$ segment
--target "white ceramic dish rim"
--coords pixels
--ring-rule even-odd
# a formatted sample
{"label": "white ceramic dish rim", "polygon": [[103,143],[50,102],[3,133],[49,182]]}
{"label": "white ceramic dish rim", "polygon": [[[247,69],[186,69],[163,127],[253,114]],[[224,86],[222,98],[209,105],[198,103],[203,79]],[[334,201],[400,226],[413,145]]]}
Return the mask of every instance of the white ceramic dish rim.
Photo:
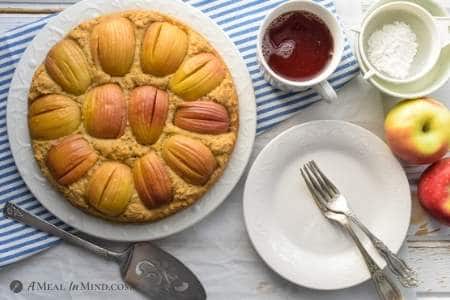
{"label": "white ceramic dish rim", "polygon": [[[247,207],[249,200],[246,201],[249,187],[248,183],[253,176],[254,170],[270,147],[272,147],[281,139],[292,132],[308,126],[313,126],[324,122],[329,123],[334,123],[340,125],[348,126],[362,132],[366,135],[376,140],[380,143],[385,145],[388,151],[388,146],[377,136],[368,130],[350,122],[337,120],[317,120],[304,123],[290,128],[284,131],[271,140],[260,152],[254,162],[248,174],[243,193],[243,210],[245,225],[251,242],[255,250],[269,267],[283,278],[295,284],[317,290],[335,290],[349,288],[357,285],[369,279],[371,274],[367,273],[367,277],[351,284],[338,286],[334,285],[322,286],[319,284],[306,284],[295,278],[287,276],[270,261],[269,258],[262,255],[259,249],[260,246],[258,241],[252,236],[253,230],[250,226],[248,211],[249,208]],[[405,240],[409,226],[409,222],[411,215],[411,200],[409,190],[409,184],[404,172],[401,172],[400,176],[407,187],[407,197],[408,213],[404,220],[406,220],[404,228],[401,230],[402,234],[402,238],[398,240],[397,246],[390,249],[397,254]],[[393,161],[395,161],[399,169],[402,169],[401,165],[395,157],[391,154]],[[386,266],[386,262],[382,261],[379,265],[382,269]]]}
{"label": "white ceramic dish rim", "polygon": [[[154,0],[150,1],[140,0],[102,0],[94,1],[84,0],[68,8],[55,17],[38,33],[21,58],[12,81],[7,104],[7,120],[8,136],[13,156],[20,174],[34,196],[51,212],[61,220],[79,230],[94,236],[114,241],[130,241],[151,240],[166,237],[183,230],[203,219],[223,202],[235,186],[246,167],[252,150],[256,132],[256,104],[251,79],[244,62],[235,46],[222,30],[210,19],[198,10],[180,1]],[[42,174],[33,156],[27,124],[27,96],[32,76],[36,68],[43,60],[49,49],[72,28],[81,22],[104,14],[129,9],[154,9],[170,15],[188,24],[207,38],[220,54],[229,68],[234,80],[239,97],[240,123],[237,143],[229,163],[222,176],[203,198],[190,207],[176,214],[154,223],[142,224],[120,224],[111,222],[89,215],[74,207],[58,192],[54,189]]]}
{"label": "white ceramic dish rim", "polygon": [[436,26],[433,22],[433,18],[429,12],[421,6],[417,4],[405,1],[397,1],[393,2],[389,2],[379,6],[368,14],[364,19],[359,36],[358,42],[360,54],[362,59],[369,69],[368,73],[374,72],[372,76],[377,76],[382,79],[394,83],[409,83],[418,80],[430,71],[439,58],[441,47],[433,47],[425,67],[418,73],[404,79],[397,79],[381,72],[371,63],[366,54],[364,44],[365,34],[365,30],[368,24],[381,13],[385,10],[394,7],[398,10],[397,6],[409,6],[413,9],[417,10],[431,20],[431,22],[426,22],[432,25],[430,29],[433,33],[431,38],[433,39],[433,44],[439,42],[436,38],[439,34]]}
{"label": "white ceramic dish rim", "polygon": [[[409,93],[401,93],[393,91],[374,80],[374,78],[369,78],[368,81],[381,91],[389,95],[400,98],[416,98],[431,94],[432,93],[440,88],[447,82],[450,77],[450,72],[448,72],[446,77],[438,77],[438,83],[424,90],[419,92]],[[359,51],[359,47],[358,38],[354,40],[355,45],[354,49],[356,49],[356,56],[361,68],[361,73],[364,75],[368,70],[361,58]],[[433,0],[429,0],[440,12],[444,16],[448,16],[447,10],[440,4]],[[381,0],[374,3],[368,8],[367,13],[370,13],[374,10],[381,5]],[[392,0],[386,3],[397,1],[396,0]],[[414,84],[413,82],[408,84]]]}

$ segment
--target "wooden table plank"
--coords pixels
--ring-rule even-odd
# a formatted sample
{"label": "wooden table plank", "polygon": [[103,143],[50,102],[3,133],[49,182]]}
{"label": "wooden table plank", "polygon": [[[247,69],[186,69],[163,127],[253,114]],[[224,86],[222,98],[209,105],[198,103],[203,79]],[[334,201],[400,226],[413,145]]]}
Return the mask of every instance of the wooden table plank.
{"label": "wooden table plank", "polygon": [[46,8],[32,9],[28,8],[10,7],[0,7],[0,13],[3,14],[35,14],[33,15],[40,14],[47,14],[56,13],[61,11],[65,8],[63,7],[52,7]]}
{"label": "wooden table plank", "polygon": [[34,1],[10,1],[0,1],[0,13],[50,13],[61,10],[71,5],[77,1],[72,0],[52,1],[54,0]]}

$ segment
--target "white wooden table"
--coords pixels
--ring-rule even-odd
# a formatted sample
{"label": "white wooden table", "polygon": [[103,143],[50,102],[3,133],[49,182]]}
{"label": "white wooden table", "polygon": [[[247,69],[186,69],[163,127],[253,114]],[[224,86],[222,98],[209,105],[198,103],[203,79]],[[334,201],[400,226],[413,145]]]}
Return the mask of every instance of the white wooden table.
{"label": "white wooden table", "polygon": [[[419,271],[421,283],[418,293],[419,299],[450,299],[450,229],[430,220],[416,204],[414,210],[411,230],[407,240],[410,263]],[[99,276],[110,279],[109,272],[114,272],[114,266],[104,264],[101,260],[81,252],[84,259],[80,266],[80,261],[71,262],[71,257],[80,256],[80,251],[73,247],[66,245],[60,245],[52,249],[27,260],[6,268],[0,272],[0,299],[12,299],[2,292],[9,288],[2,286],[19,276],[26,276],[28,270],[35,273],[38,265],[44,265],[44,272],[54,272],[54,274],[31,274],[29,278],[64,278],[64,280],[81,280],[92,267],[105,269],[94,271]],[[62,9],[77,0],[0,0],[0,32],[34,20]],[[239,248],[241,244],[248,246],[248,241],[244,229],[241,215],[236,216],[232,211],[240,211],[242,181],[239,187],[234,191],[229,200],[204,221],[190,229],[185,235],[189,237],[190,247],[193,239],[198,239],[198,246],[207,238],[209,245],[214,245],[216,239],[220,238],[201,231],[204,226],[233,226],[237,232],[243,233],[234,239],[229,239]],[[255,299],[277,299],[277,291],[272,289],[295,289],[291,284],[281,282],[275,274],[270,273],[265,279],[258,282],[252,282],[250,288]],[[182,251],[188,241],[184,240],[183,235],[178,234],[174,237],[161,241],[160,245],[174,254],[180,257],[190,266],[206,263],[190,254]],[[271,132],[258,137],[252,159],[269,140],[282,130],[296,123],[305,121],[307,117],[299,115]],[[199,275],[203,278],[213,276],[234,276],[236,281],[245,280],[245,266],[233,268],[233,274],[226,268],[214,270],[218,273]],[[226,253],[203,253],[206,258],[209,254],[211,259],[221,260],[224,265],[228,263],[236,264],[240,258],[229,259],[240,249],[233,249],[232,244]],[[347,115],[345,118],[368,128],[381,135],[382,113],[381,108],[380,117],[380,121],[376,124],[367,123],[364,118],[354,115]],[[450,83],[433,95],[438,99],[445,102],[450,106]],[[217,291],[218,287],[213,285],[211,289],[216,298],[227,299],[254,299],[248,295],[244,295],[227,298],[225,291]],[[364,0],[360,7],[345,11],[342,16],[345,21],[355,24],[356,19],[349,20],[353,15],[354,10],[366,7],[367,2],[372,0]],[[332,117],[333,109],[321,108],[322,104],[318,104],[314,109],[323,118]],[[16,299],[47,299],[48,293],[34,293],[32,298],[18,295]],[[338,9],[346,5],[348,0],[338,0]],[[74,299],[91,299],[90,296],[77,295]],[[384,107],[391,105],[391,99],[384,98]],[[441,0],[446,7],[450,9],[450,0]],[[272,285],[271,280],[277,281],[279,285]],[[69,270],[63,268],[68,266],[72,268]],[[231,292],[234,286],[228,286]],[[198,251],[203,251],[200,245]],[[268,272],[265,266],[263,272]],[[288,296],[284,299],[294,299]],[[206,279],[207,283],[211,280]]]}

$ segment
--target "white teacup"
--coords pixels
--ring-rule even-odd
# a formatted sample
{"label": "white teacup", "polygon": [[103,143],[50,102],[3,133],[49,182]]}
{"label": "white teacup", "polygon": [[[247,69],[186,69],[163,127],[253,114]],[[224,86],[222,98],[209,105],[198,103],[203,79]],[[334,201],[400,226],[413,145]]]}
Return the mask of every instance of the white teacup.
{"label": "white teacup", "polygon": [[[292,0],[282,4],[274,9],[265,17],[259,30],[257,41],[257,53],[263,75],[266,80],[273,86],[281,90],[295,92],[304,90],[308,88],[312,88],[318,92],[326,102],[332,102],[337,100],[337,96],[336,92],[327,80],[327,79],[336,69],[341,59],[344,46],[344,39],[341,29],[335,16],[325,7],[310,0]],[[293,11],[306,11],[314,14],[320,18],[326,25],[330,31],[333,39],[333,56],[321,72],[309,80],[297,81],[287,79],[279,75],[271,69],[263,55],[262,46],[264,35],[267,29],[274,19],[285,13]]]}

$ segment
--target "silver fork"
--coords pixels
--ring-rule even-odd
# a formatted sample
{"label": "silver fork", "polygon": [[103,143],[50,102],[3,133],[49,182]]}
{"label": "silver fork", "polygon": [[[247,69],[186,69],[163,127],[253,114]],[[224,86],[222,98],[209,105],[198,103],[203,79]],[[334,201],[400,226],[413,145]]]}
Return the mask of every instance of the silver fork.
{"label": "silver fork", "polygon": [[344,214],[333,212],[327,208],[324,198],[326,197],[323,191],[319,187],[307,169],[304,167],[300,170],[303,178],[315,202],[325,217],[338,223],[347,231],[354,241],[361,254],[363,257],[375,286],[378,295],[381,300],[400,300],[404,299],[400,291],[396,286],[382,271],[364,247],[351,226],[348,219]]}
{"label": "silver fork", "polygon": [[390,270],[399,280],[402,285],[406,287],[413,287],[417,286],[417,273],[406,264],[399,256],[394,253],[364,225],[352,211],[349,206],[344,196],[340,193],[338,189],[324,174],[319,168],[315,161],[310,161],[305,165],[314,177],[316,183],[324,194],[324,198],[326,201],[326,206],[328,209],[337,213],[341,213],[346,216],[364,232],[373,244],[378,252],[385,260]]}

